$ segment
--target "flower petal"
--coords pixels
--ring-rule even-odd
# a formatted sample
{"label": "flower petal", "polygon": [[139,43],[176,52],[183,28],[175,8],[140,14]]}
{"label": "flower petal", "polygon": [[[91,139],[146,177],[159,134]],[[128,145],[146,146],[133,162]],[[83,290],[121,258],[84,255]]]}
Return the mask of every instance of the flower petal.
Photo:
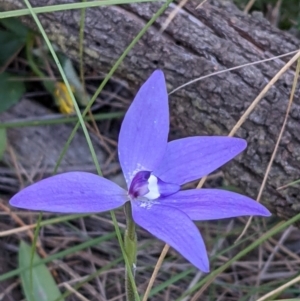
{"label": "flower petal", "polygon": [[149,202],[140,202],[134,201],[132,204],[133,218],[135,222],[155,236],[168,244],[178,251],[185,258],[198,268],[204,272],[209,272],[209,263],[205,246],[203,240],[199,231],[195,225],[187,215],[179,210],[168,206],[160,205]]}
{"label": "flower petal", "polygon": [[237,155],[246,148],[246,141],[242,139],[229,137],[189,137],[169,142],[164,156],[161,161],[161,163],[153,173],[164,181],[181,185],[188,182],[198,179],[210,173],[226,163]]}
{"label": "flower petal", "polygon": [[68,213],[102,212],[114,209],[123,205],[127,201],[126,191],[114,183],[104,178],[90,173],[82,172],[69,172],[50,177],[40,181],[22,190],[13,197],[10,201],[10,205],[24,209]]}
{"label": "flower petal", "polygon": [[175,194],[160,200],[164,205],[171,206],[184,212],[193,220],[211,220],[243,216],[250,216],[254,215],[265,216],[270,216],[270,213],[264,206],[248,197],[229,191],[217,189],[193,189],[189,190],[181,191]]}
{"label": "flower petal", "polygon": [[168,98],[164,75],[161,70],[156,70],[141,87],[126,114],[120,130],[118,151],[120,163],[129,189],[131,181],[136,173],[141,170],[152,171],[159,162],[163,155],[166,148],[169,129],[169,117]]}

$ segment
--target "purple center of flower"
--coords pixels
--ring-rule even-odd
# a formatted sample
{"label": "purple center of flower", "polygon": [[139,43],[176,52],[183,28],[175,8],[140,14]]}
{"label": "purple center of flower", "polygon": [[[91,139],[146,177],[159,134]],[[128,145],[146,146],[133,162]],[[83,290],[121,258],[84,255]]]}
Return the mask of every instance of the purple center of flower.
{"label": "purple center of flower", "polygon": [[129,191],[129,195],[132,200],[141,197],[151,200],[157,199],[161,197],[165,197],[174,194],[180,190],[180,186],[176,184],[168,183],[163,181],[154,175],[149,171],[139,171],[134,177],[131,183]]}

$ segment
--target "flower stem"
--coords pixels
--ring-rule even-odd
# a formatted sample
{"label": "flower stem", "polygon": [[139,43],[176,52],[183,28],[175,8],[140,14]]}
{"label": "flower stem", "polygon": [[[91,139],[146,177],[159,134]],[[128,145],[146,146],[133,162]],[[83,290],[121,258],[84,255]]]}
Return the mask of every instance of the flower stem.
{"label": "flower stem", "polygon": [[[135,229],[135,224],[132,217],[131,203],[127,202],[125,205],[125,209],[126,219],[127,228],[125,232],[124,241],[124,246],[127,257],[132,270],[133,277],[135,275],[136,263],[137,243],[137,239]],[[125,279],[126,295],[126,300],[129,301],[136,301],[133,287],[129,277],[128,270],[126,269]]]}

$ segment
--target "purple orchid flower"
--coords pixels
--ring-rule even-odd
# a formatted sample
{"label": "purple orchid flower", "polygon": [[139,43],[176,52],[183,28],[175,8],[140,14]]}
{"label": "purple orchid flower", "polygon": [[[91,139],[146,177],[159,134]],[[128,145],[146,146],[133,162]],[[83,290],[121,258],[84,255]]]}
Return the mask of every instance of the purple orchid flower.
{"label": "purple orchid flower", "polygon": [[157,70],[150,77],[138,92],[124,119],[120,132],[118,150],[121,167],[128,187],[128,192],[111,181],[93,174],[84,172],[69,172],[50,177],[28,187],[16,194],[10,201],[11,206],[27,209],[66,213],[85,213],[102,212],[115,209],[123,205],[128,201],[131,201],[133,219],[139,225],[174,248],[199,269],[205,272],[209,272],[209,263],[205,246],[201,235],[192,220],[210,220],[251,215],[270,216],[270,212],[265,207],[248,197],[227,191],[215,189],[194,189],[180,191],[180,186],[200,178],[212,172],[233,158],[246,148],[246,141],[238,138],[220,137],[191,137],[168,142],[169,122],[168,96],[163,71]]}

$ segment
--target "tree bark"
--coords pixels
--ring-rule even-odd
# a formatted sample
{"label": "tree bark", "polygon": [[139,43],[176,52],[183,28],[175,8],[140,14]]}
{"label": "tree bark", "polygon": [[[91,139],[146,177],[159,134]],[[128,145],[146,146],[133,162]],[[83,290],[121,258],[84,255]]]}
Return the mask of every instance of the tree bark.
{"label": "tree bark", "polygon": [[[175,6],[171,5],[147,32],[125,59],[114,75],[115,78],[127,81],[134,92],[155,68],[162,68],[165,73],[169,91],[193,79],[218,71],[297,50],[300,42],[296,37],[272,27],[260,14],[246,15],[239,11],[231,2],[210,0],[198,9],[199,1],[190,1],[179,11],[163,33],[159,31]],[[262,89],[286,62],[288,58],[282,58],[216,75],[187,86],[170,96],[171,113],[173,124],[177,136],[199,135],[227,135],[244,112]],[[248,141],[248,148],[239,158],[224,167],[225,173],[233,184],[242,189],[245,194],[256,197],[277,139],[285,114],[294,74],[294,68],[284,74],[281,78],[269,91],[239,130],[237,136],[244,138]],[[160,7],[162,3],[146,3],[86,9],[84,64],[100,73],[106,73],[113,65],[139,31]],[[269,176],[262,200],[278,215],[287,218],[300,212],[300,204],[297,187],[290,187],[284,190],[276,191],[277,187],[300,178],[300,122],[299,89],[297,89],[286,129]],[[74,60],[78,61],[80,11],[73,10],[46,14],[40,14],[39,18],[51,40],[57,44],[61,50]],[[0,5],[5,10],[23,6],[23,0],[0,0]],[[57,0],[31,0],[33,7],[66,2]],[[31,17],[25,17],[24,22],[34,27]]]}

